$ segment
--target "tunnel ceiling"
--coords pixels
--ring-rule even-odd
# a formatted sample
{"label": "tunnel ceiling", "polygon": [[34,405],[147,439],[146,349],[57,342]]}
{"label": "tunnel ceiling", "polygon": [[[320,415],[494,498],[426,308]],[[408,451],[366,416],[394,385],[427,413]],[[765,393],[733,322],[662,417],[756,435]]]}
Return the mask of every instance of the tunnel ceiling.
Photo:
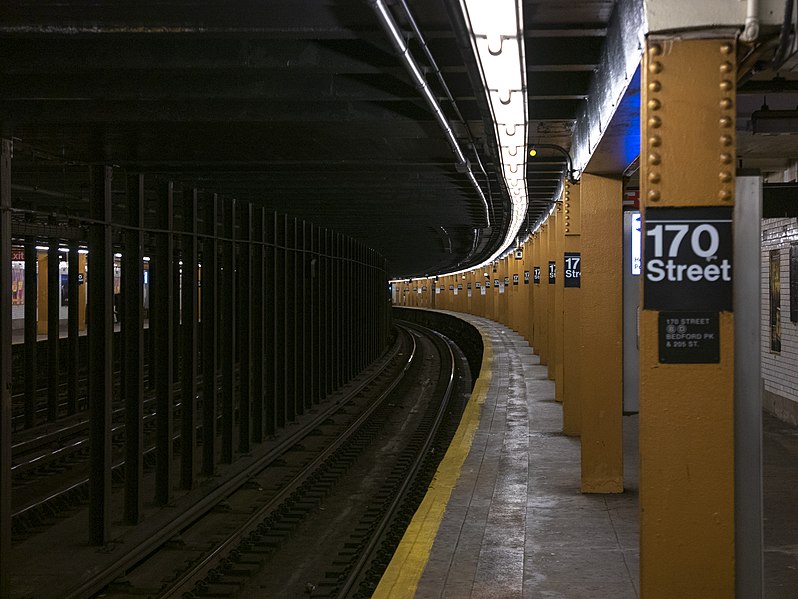
{"label": "tunnel ceiling", "polygon": [[[496,163],[496,150],[472,56],[454,0],[406,2],[454,101],[450,101],[400,3],[389,4],[470,162],[477,180],[490,203],[491,227],[486,227],[485,206],[457,163],[443,132],[392,47],[371,6],[365,1],[284,0],[264,2],[147,2],[7,0],[0,7],[0,113],[3,135],[15,138],[14,191],[27,190],[46,209],[53,196],[81,197],[80,189],[64,193],[68,173],[82,163],[111,163],[129,171],[164,177],[296,215],[360,239],[386,256],[393,277],[441,272],[480,262],[499,248],[507,231],[509,206]],[[584,106],[591,75],[599,59],[614,1],[535,0],[524,3],[531,140],[569,147],[573,126]],[[560,155],[543,153],[529,167],[530,223],[548,208],[564,170]]]}

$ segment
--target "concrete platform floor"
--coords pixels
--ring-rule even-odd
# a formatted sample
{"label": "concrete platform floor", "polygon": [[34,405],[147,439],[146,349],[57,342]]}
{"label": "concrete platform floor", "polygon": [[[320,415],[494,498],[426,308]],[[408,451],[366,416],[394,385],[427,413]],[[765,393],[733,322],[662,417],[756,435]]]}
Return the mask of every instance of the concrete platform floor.
{"label": "concrete platform floor", "polygon": [[627,479],[624,495],[584,495],[580,493],[579,440],[562,435],[561,405],[554,400],[554,384],[524,339],[504,326],[469,316],[487,332],[493,345],[494,371],[479,427],[444,516],[415,596],[419,598],[445,597],[450,598],[596,598],[631,599],[639,596],[636,416],[625,418]]}
{"label": "concrete platform floor", "polygon": [[[429,558],[413,596],[417,598],[486,599],[524,598],[535,599],[639,599],[638,416],[624,416],[625,493],[617,495],[584,495],[580,493],[580,440],[562,435],[562,409],[554,398],[554,385],[524,339],[507,328],[484,319],[459,314],[484,328],[493,343],[494,370],[479,426],[442,519]],[[798,461],[798,429],[765,414],[763,424],[764,457],[765,545],[765,598],[770,599],[798,598]]]}

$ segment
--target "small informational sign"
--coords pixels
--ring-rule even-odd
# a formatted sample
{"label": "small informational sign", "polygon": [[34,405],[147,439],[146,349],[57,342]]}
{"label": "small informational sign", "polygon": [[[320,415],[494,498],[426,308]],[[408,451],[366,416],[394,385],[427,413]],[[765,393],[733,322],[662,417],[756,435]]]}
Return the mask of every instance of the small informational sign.
{"label": "small informational sign", "polygon": [[472,284],[473,283],[469,282],[467,284],[467,289],[471,289],[472,288]]}
{"label": "small informational sign", "polygon": [[476,287],[477,288],[481,288],[481,283],[482,282],[478,281],[475,283]]}
{"label": "small informational sign", "polygon": [[423,285],[422,290],[425,294],[427,290],[427,287],[425,286],[424,287]]}
{"label": "small informational sign", "polygon": [[457,288],[458,290],[462,290],[463,289],[463,285],[462,283],[458,283]]}
{"label": "small informational sign", "polygon": [[504,279],[504,285],[505,287],[509,286],[509,277],[506,276]]}
{"label": "small informational sign", "polygon": [[[78,285],[79,284],[83,284],[84,282],[84,274],[82,273],[78,273],[77,278]],[[148,275],[148,271],[144,271],[144,284],[147,284]]]}
{"label": "small informational sign", "polygon": [[581,288],[581,256],[579,252],[564,252],[564,288]]}
{"label": "small informational sign", "polygon": [[691,311],[667,312],[659,312],[659,363],[675,364],[720,363],[719,312],[695,312]]}
{"label": "small informational sign", "polygon": [[486,295],[486,291],[485,287],[482,287],[481,290],[481,295]]}
{"label": "small informational sign", "polygon": [[499,286],[499,279],[497,278],[495,279],[494,280],[494,287],[498,288]]}
{"label": "small informational sign", "polygon": [[642,267],[642,257],[641,214],[638,210],[631,212],[631,241],[630,245],[631,257],[631,274],[637,276],[641,275]]}
{"label": "small informational sign", "polygon": [[440,287],[436,287],[435,290],[436,295],[439,295],[441,291],[441,289]]}
{"label": "small informational sign", "polygon": [[541,280],[541,267],[539,266],[534,266],[533,269],[533,281],[535,285],[540,284]]}
{"label": "small informational sign", "polygon": [[524,272],[524,284],[528,285],[529,284],[530,276],[530,271],[526,270]]}
{"label": "small informational sign", "polygon": [[505,292],[505,287],[504,283],[500,282],[499,285],[499,293],[502,294]]}
{"label": "small informational sign", "polygon": [[515,252],[515,258],[516,260],[520,260],[523,259],[523,250],[521,249],[516,249]]}
{"label": "small informational sign", "polygon": [[666,311],[683,310],[732,311],[732,251],[732,207],[722,206],[687,208],[650,208],[646,210],[644,228],[644,262],[643,267],[644,309]]}
{"label": "small informational sign", "polygon": [[450,284],[449,286],[449,290],[452,291],[454,290],[454,285]]}
{"label": "small informational sign", "polygon": [[415,289],[417,293],[417,294],[421,294],[422,293],[422,289],[420,287],[416,287]]}
{"label": "small informational sign", "polygon": [[513,274],[512,278],[513,282],[513,285],[516,286],[519,284],[519,275],[517,274]]}
{"label": "small informational sign", "polygon": [[491,286],[491,284],[489,280],[485,282],[485,288],[490,288]]}
{"label": "small informational sign", "polygon": [[548,266],[548,284],[556,284],[556,261],[549,261]]}

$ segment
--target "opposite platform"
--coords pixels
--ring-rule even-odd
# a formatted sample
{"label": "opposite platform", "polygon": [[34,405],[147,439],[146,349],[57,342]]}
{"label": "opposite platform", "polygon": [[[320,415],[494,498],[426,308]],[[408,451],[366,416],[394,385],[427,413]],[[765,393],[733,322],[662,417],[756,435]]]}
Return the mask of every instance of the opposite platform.
{"label": "opposite platform", "polygon": [[525,340],[507,327],[479,317],[456,314],[479,328],[486,341],[482,371],[460,428],[424,500],[373,597],[464,598],[596,598],[633,599],[639,596],[639,541],[637,475],[636,418],[625,418],[626,493],[619,495],[586,495],[580,493],[580,441],[562,435],[562,411],[554,396],[554,385]]}

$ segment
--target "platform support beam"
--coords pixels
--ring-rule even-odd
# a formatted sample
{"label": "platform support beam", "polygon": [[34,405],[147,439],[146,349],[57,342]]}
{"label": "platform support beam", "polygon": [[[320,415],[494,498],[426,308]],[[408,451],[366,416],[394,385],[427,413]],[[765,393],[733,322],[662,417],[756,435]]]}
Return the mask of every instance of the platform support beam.
{"label": "platform support beam", "polygon": [[[144,235],[141,229],[144,224],[144,175],[129,175],[127,183],[128,224],[131,228],[125,231],[122,271],[122,308],[125,420],[125,497],[124,520],[129,524],[136,524],[141,520],[143,504],[143,461],[144,443],[143,420],[144,385],[143,294],[143,261]],[[70,270],[72,253],[70,249]]]}
{"label": "platform support beam", "polygon": [[[112,168],[108,166],[92,166],[91,201],[91,215],[94,220],[89,233],[89,276],[88,345],[89,349],[88,372],[88,399],[90,427],[89,542],[94,545],[104,545],[109,541],[111,505],[111,443],[113,387],[113,258],[111,225],[112,211]],[[57,268],[57,262],[49,267]]]}
{"label": "platform support beam", "polygon": [[[646,599],[673,598],[734,597],[735,591],[734,462],[734,321],[732,312],[715,307],[710,319],[718,323],[719,362],[713,364],[702,357],[703,363],[662,362],[659,316],[664,308],[652,305],[654,294],[644,266],[643,308],[640,321],[641,593]],[[735,84],[736,80],[735,31],[708,31],[702,40],[696,31],[688,39],[670,36],[648,36],[645,49],[641,93],[641,199],[645,231],[654,217],[654,208],[702,209],[691,218],[709,219],[735,204]],[[692,294],[690,310],[711,312],[715,304],[707,300],[715,287],[703,294]]]}
{"label": "platform support beam", "polygon": [[[563,413],[563,432],[570,436],[579,436],[581,429],[580,383],[581,369],[581,354],[580,350],[581,336],[581,298],[582,292],[581,283],[579,287],[563,288],[563,319],[562,336],[563,342],[562,361],[562,378],[559,382],[562,389]],[[566,183],[563,195],[563,253],[581,253],[580,234],[581,230],[580,197],[581,186]],[[564,266],[564,255],[560,259],[560,264]],[[579,265],[581,273],[581,261]]]}
{"label": "platform support beam", "polygon": [[582,217],[581,346],[581,448],[581,490],[585,493],[619,493],[623,491],[622,394],[622,180],[586,174],[582,177],[580,194]]}
{"label": "platform support beam", "polygon": [[11,597],[10,579],[11,575],[11,469],[12,447],[11,437],[12,399],[11,391],[12,375],[12,338],[11,273],[12,241],[11,230],[11,175],[12,143],[11,139],[0,139],[0,598],[7,599]]}
{"label": "platform support beam", "polygon": [[155,498],[158,505],[168,505],[172,500],[172,466],[174,423],[174,349],[175,341],[174,310],[175,296],[174,255],[174,225],[173,182],[169,181],[160,186],[156,211],[159,227],[163,231],[157,240],[155,260],[150,262],[153,288],[151,307],[151,320],[155,323],[154,332],[156,337],[154,357],[156,381],[156,453],[157,457]]}
{"label": "platform support beam", "polygon": [[180,486],[184,489],[192,489],[196,475],[196,448],[198,345],[198,248],[197,227],[198,205],[198,192],[196,188],[185,188],[183,192],[182,281],[182,320],[181,409],[181,465]]}

